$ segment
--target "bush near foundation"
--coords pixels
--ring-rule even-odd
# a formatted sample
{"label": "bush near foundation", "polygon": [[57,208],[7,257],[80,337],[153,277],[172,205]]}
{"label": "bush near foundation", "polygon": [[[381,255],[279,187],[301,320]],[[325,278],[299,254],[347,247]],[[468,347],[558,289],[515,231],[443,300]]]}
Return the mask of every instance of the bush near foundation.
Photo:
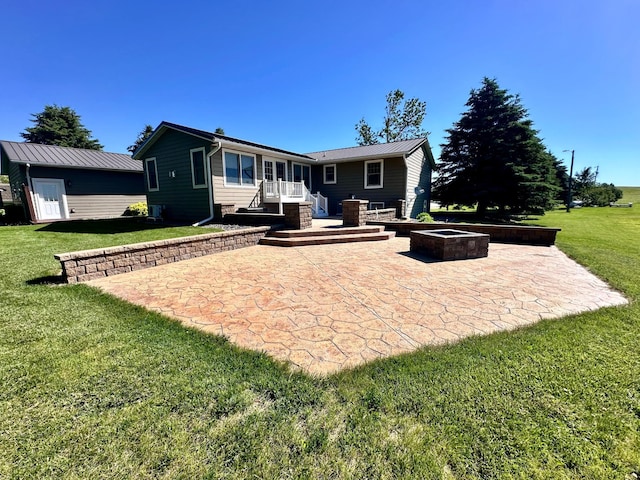
{"label": "bush near foundation", "polygon": [[433,223],[434,220],[430,214],[426,212],[423,212],[418,214],[416,218],[419,222],[426,223]]}
{"label": "bush near foundation", "polygon": [[126,214],[132,216],[148,216],[148,207],[146,202],[138,202],[130,205],[127,208]]}

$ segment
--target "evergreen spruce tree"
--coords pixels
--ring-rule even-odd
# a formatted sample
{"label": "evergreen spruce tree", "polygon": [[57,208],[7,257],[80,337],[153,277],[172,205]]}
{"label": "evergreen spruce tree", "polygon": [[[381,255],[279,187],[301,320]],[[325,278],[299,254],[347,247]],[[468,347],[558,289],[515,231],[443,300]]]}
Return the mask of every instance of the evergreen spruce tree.
{"label": "evergreen spruce tree", "polygon": [[153,133],[154,129],[152,125],[147,124],[143,130],[139,133],[134,143],[126,148],[132,155]]}
{"label": "evergreen spruce tree", "polygon": [[478,215],[483,216],[488,208],[497,207],[504,213],[541,212],[551,207],[559,189],[553,155],[546,150],[518,96],[509,94],[507,90],[501,89],[495,79],[484,78],[481,89],[472,90],[467,105],[468,109],[447,133],[447,143],[442,145],[438,178],[434,183],[434,197],[444,205],[458,204],[477,207]]}
{"label": "evergreen spruce tree", "polygon": [[42,113],[32,114],[34,126],[26,128],[20,135],[24,138],[26,142],[96,150],[102,150],[103,147],[98,140],[91,138],[91,131],[85,128],[82,124],[79,116],[74,110],[69,107],[59,107],[56,105],[46,105]]}

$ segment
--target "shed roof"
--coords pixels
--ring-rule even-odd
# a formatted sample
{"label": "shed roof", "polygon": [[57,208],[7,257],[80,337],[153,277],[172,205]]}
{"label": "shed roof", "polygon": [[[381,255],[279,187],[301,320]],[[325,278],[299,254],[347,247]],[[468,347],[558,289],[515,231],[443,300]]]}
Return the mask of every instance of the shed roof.
{"label": "shed roof", "polygon": [[143,172],[142,162],[132,159],[130,155],[125,154],[104,152],[95,150],[64,147],[31,143],[7,141],[0,141],[0,145],[4,154],[9,161],[22,164],[27,164],[60,168],[71,168],[116,171],[135,172]]}
{"label": "shed roof", "polygon": [[418,138],[388,143],[351,147],[307,153],[306,155],[315,159],[322,163],[340,161],[350,161],[369,158],[380,158],[384,157],[408,155],[427,142],[427,138]]}

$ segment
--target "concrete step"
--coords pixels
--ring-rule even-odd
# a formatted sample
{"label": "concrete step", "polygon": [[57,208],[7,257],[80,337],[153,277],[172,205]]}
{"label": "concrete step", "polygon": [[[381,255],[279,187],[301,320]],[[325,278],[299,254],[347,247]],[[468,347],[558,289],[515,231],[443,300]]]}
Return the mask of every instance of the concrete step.
{"label": "concrete step", "polygon": [[359,234],[374,233],[380,233],[385,231],[385,226],[344,227],[337,226],[339,227],[330,227],[318,229],[290,230],[282,230],[270,232],[268,237],[289,238],[315,237],[320,236],[333,236]]}
{"label": "concrete step", "polygon": [[[379,232],[341,234],[331,235],[302,236],[284,237],[276,237],[272,236],[266,237],[260,240],[260,245],[267,245],[287,247],[331,244],[357,242],[374,241],[380,241],[387,240],[395,236],[394,232],[377,231]],[[313,232],[318,234],[318,231]]]}

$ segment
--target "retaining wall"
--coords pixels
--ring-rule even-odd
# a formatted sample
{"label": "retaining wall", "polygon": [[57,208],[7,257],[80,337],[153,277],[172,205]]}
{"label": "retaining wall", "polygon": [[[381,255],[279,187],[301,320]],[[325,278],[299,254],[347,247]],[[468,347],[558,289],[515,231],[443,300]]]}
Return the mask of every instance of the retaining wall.
{"label": "retaining wall", "polygon": [[533,226],[509,225],[475,224],[463,223],[448,223],[440,222],[428,223],[393,221],[368,221],[367,224],[372,225],[384,225],[387,230],[394,231],[400,236],[409,236],[411,231],[420,230],[429,230],[452,229],[486,234],[490,235],[490,241],[498,243],[510,243],[517,244],[549,246],[555,244],[556,234],[562,229],[556,228],[539,227]]}
{"label": "retaining wall", "polygon": [[220,232],[112,247],[58,254],[53,256],[61,263],[64,277],[67,283],[73,284],[107,276],[115,275],[132,271],[230,250],[257,245],[270,229],[269,227],[257,227],[240,230]]}

